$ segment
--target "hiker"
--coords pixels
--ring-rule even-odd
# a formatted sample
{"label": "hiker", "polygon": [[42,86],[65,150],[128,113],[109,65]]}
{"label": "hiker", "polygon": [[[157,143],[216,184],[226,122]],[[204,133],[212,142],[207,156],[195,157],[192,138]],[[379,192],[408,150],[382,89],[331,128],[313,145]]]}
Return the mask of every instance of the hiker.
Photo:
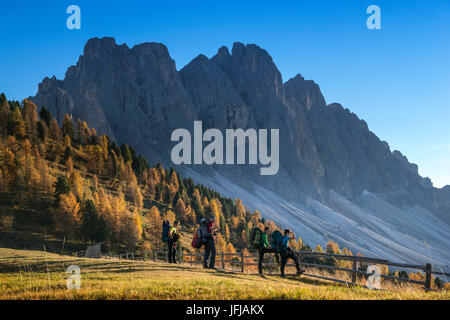
{"label": "hiker", "polygon": [[168,259],[169,263],[176,263],[177,243],[177,242],[180,237],[178,233],[177,226],[178,228],[178,220],[175,220],[173,224],[174,225],[170,227],[168,235],[169,238],[167,242],[168,244]]}
{"label": "hiker", "polygon": [[[215,263],[216,252],[215,243],[215,233],[217,229],[215,225],[215,221],[216,219],[214,215],[212,215],[209,220],[207,224],[205,229],[201,228],[202,232],[202,240],[205,246],[205,252],[204,259],[203,268],[215,269],[214,265]],[[208,259],[210,256],[210,261],[208,266]]]}
{"label": "hiker", "polygon": [[278,263],[279,259],[279,258],[276,250],[272,248],[268,241],[268,237],[270,234],[270,228],[265,226],[264,233],[262,233],[260,241],[258,250],[259,254],[258,269],[260,275],[264,274],[263,273],[263,269],[262,265],[265,253],[275,253],[276,258]]}
{"label": "hiker", "polygon": [[203,234],[202,227],[205,229],[206,229],[206,219],[202,218],[201,221],[199,228],[196,231],[193,236],[192,243],[191,241],[191,246],[195,249],[199,249],[203,246],[202,235]]}
{"label": "hiker", "polygon": [[169,233],[171,226],[169,220],[164,220],[162,226],[162,241],[165,243],[167,243],[169,239]]}
{"label": "hiker", "polygon": [[291,248],[289,248],[289,240],[294,239],[295,239],[295,234],[288,229],[284,230],[284,235],[282,239],[282,244],[280,252],[281,256],[281,265],[280,269],[281,273],[281,277],[285,277],[284,271],[287,260],[290,258],[294,260],[297,271],[297,275],[301,275],[306,270],[301,269],[299,263],[299,261],[297,255],[293,252]]}
{"label": "hiker", "polygon": [[202,218],[200,222],[200,225],[196,233],[196,235],[195,248],[199,249],[206,243],[204,243],[206,238],[207,232],[207,222],[205,218]]}

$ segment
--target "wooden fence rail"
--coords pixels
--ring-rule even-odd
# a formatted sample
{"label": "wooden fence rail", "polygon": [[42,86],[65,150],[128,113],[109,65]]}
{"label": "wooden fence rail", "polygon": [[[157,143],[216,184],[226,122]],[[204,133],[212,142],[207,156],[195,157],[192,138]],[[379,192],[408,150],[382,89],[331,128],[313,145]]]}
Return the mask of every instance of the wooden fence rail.
{"label": "wooden fence rail", "polygon": [[[432,264],[420,265],[392,262],[387,260],[369,257],[344,255],[306,251],[297,251],[296,254],[300,256],[300,264],[306,267],[319,269],[323,269],[348,272],[351,276],[351,282],[339,279],[313,274],[304,273],[303,275],[354,286],[357,285],[366,287],[357,283],[358,277],[368,277],[374,274],[360,269],[361,263],[380,265],[392,266],[400,268],[416,269],[425,272],[425,281],[380,274],[379,277],[390,280],[406,282],[423,285],[425,290],[431,290],[431,275],[434,274],[440,275],[445,277],[450,276],[450,274],[432,270]],[[216,260],[221,269],[225,270],[227,265],[231,267],[233,271],[246,272],[247,266],[258,266],[257,262],[246,262],[247,259],[259,260],[256,255],[245,255],[242,251],[238,253],[217,253]],[[101,255],[101,258],[108,259],[142,260],[167,261],[167,251],[153,251],[151,252],[131,252],[115,255]],[[302,261],[304,257],[330,258],[352,262],[352,268],[347,268],[330,265],[311,263]],[[177,258],[179,263],[196,264],[203,264],[203,259],[204,255],[199,253],[187,253],[180,251]],[[263,262],[263,267],[275,267],[279,264],[271,262]],[[285,267],[291,267],[295,265],[290,263]],[[444,281],[448,282],[446,278]]]}

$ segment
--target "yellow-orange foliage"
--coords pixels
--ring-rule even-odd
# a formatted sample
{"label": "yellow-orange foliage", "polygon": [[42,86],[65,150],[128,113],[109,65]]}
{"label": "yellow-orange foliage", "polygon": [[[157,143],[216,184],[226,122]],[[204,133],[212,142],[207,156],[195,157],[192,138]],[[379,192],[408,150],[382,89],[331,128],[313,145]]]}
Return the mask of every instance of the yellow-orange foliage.
{"label": "yellow-orange foliage", "polygon": [[211,212],[216,218],[216,225],[219,226],[220,226],[220,222],[223,216],[221,210],[221,206],[218,200],[216,199],[211,199],[209,206],[211,210]]}
{"label": "yellow-orange foliage", "polygon": [[152,180],[154,184],[155,185],[159,184],[161,180],[161,178],[156,168],[151,168],[150,171],[150,177]]}
{"label": "yellow-orange foliage", "polygon": [[84,190],[83,181],[82,177],[75,171],[72,171],[69,175],[68,181],[75,196],[79,199],[83,199],[84,197]]}
{"label": "yellow-orange foliage", "polygon": [[111,197],[107,194],[103,188],[102,187],[98,189],[97,196],[97,200],[95,203],[98,214],[103,218],[106,224],[108,229],[114,231],[116,228],[116,221],[115,212],[112,207],[111,201]]}
{"label": "yellow-orange foliage", "polygon": [[179,187],[179,183],[178,178],[175,171],[172,171],[171,177],[170,178],[170,182],[173,187],[174,187],[176,193],[177,190],[178,192]]}
{"label": "yellow-orange foliage", "polygon": [[[232,243],[228,243],[226,246],[224,254],[225,253],[231,254],[235,254],[237,253],[235,248],[234,247]],[[234,259],[236,260],[236,256],[225,256],[224,260],[230,261]],[[230,262],[226,262],[225,265],[228,269],[231,265],[231,263]]]}
{"label": "yellow-orange foliage", "polygon": [[143,198],[140,187],[139,186],[137,182],[137,180],[134,174],[133,175],[129,184],[128,187],[129,192],[133,201],[133,203],[136,209],[140,211],[143,209]]}
{"label": "yellow-orange foliage", "polygon": [[184,222],[187,221],[187,210],[184,201],[180,198],[179,198],[175,206],[175,212],[179,219]]}
{"label": "yellow-orange foliage", "polygon": [[245,209],[241,200],[241,199],[236,198],[238,199],[235,199],[236,211],[236,215],[240,218],[244,218],[245,216]]}
{"label": "yellow-orange foliage", "polygon": [[137,211],[131,212],[125,209],[120,216],[120,235],[121,239],[125,245],[129,250],[133,250],[141,239],[142,233],[142,222],[140,216]]}
{"label": "yellow-orange foliage", "polygon": [[80,226],[81,222],[80,205],[77,200],[74,194],[71,192],[66,195],[61,195],[60,201],[59,208],[58,212],[54,216],[56,228],[61,231],[69,238],[73,238]]}
{"label": "yellow-orange foliage", "polygon": [[218,252],[224,252],[226,252],[225,251],[227,244],[224,238],[221,234],[219,234],[217,235],[216,248]]}
{"label": "yellow-orange foliage", "polygon": [[190,205],[189,204],[186,210],[187,222],[193,224],[196,222],[196,214],[194,210],[192,209]]}
{"label": "yellow-orange foliage", "polygon": [[155,206],[153,206],[148,213],[144,216],[144,224],[145,238],[149,240],[152,245],[153,246],[158,248],[161,244],[162,224],[162,220],[161,215],[159,209]]}
{"label": "yellow-orange foliage", "polygon": [[163,217],[163,220],[168,220],[172,225],[173,223],[176,219],[176,215],[173,211],[169,209],[170,210],[167,210]]}
{"label": "yellow-orange foliage", "polygon": [[229,224],[225,224],[224,236],[226,240],[226,241],[230,241],[230,231],[228,225]]}

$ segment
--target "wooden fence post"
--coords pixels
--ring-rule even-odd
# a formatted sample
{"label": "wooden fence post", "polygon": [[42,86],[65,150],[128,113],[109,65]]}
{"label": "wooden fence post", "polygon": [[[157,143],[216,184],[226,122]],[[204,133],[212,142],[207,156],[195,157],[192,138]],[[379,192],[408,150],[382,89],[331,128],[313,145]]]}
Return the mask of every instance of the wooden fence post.
{"label": "wooden fence post", "polygon": [[157,252],[155,249],[154,254],[154,262],[158,261],[157,260]]}
{"label": "wooden fence post", "polygon": [[181,250],[180,249],[179,258],[179,264],[182,264],[182,260],[183,254]]}
{"label": "wooden fence post", "polygon": [[242,263],[241,268],[241,272],[243,273],[245,272],[244,257],[244,252],[242,249],[241,254],[241,259]]}
{"label": "wooden fence post", "polygon": [[225,269],[224,258],[224,254],[222,251],[221,255],[221,259],[222,269]]}
{"label": "wooden fence post", "polygon": [[191,268],[193,265],[193,254],[190,254],[190,258]]}
{"label": "wooden fence post", "polygon": [[134,253],[133,252],[131,253],[132,259],[133,261],[134,259]]}
{"label": "wooden fence post", "polygon": [[126,255],[126,259],[127,261],[129,257],[129,253],[127,251]]}
{"label": "wooden fence post", "polygon": [[424,270],[426,275],[425,286],[425,290],[428,291],[431,289],[431,274],[432,268],[431,264],[427,263],[425,268]]}
{"label": "wooden fence post", "polygon": [[352,273],[352,285],[356,285],[357,275],[356,270],[357,272],[357,262],[355,259],[352,264],[352,268],[353,272]]}

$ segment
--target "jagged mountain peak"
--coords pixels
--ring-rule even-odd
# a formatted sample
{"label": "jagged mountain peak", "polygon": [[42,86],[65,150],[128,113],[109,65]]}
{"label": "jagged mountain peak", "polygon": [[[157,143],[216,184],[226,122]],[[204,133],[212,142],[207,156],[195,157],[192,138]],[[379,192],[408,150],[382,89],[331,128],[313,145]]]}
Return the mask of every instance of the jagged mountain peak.
{"label": "jagged mountain peak", "polygon": [[233,43],[232,53],[231,55],[233,60],[238,64],[240,64],[242,68],[248,72],[256,73],[273,72],[281,81],[281,75],[278,70],[272,58],[267,51],[254,44],[249,44],[245,45],[239,42]]}
{"label": "jagged mountain peak", "polygon": [[220,67],[225,74],[229,77],[244,101],[249,105],[258,104],[260,100],[269,100],[274,98],[274,96],[282,96],[282,79],[281,74],[274,63],[272,58],[267,51],[254,44],[249,44],[245,45],[240,42],[235,42],[230,56],[227,47],[222,47],[218,53],[210,60]]}
{"label": "jagged mountain peak", "polygon": [[150,57],[162,59],[171,57],[167,48],[164,44],[155,42],[146,42],[136,45],[131,48],[125,43],[118,45],[113,37],[105,37],[101,38],[92,38],[88,40],[84,48],[83,54],[79,59],[85,61],[103,59],[107,61],[115,57],[124,58],[127,56],[136,55],[141,57],[150,56],[146,59]]}
{"label": "jagged mountain peak", "polygon": [[226,45],[219,48],[217,53],[211,60],[224,70],[226,73],[231,74],[238,72],[238,69],[242,69],[242,71],[251,72],[256,74],[258,73],[273,72],[281,80],[281,75],[273,61],[272,57],[269,55],[267,51],[254,44],[249,44],[245,45],[240,42],[235,42],[232,48],[231,55]]}
{"label": "jagged mountain peak", "polygon": [[96,37],[91,38],[87,41],[85,45],[84,50],[91,50],[100,47],[113,47],[117,46],[116,41],[114,37],[106,37],[108,36],[100,38]]}
{"label": "jagged mountain peak", "polygon": [[208,57],[207,57],[203,54],[199,54],[198,56],[194,58],[191,62],[186,65],[183,69],[187,67],[188,66],[190,66],[198,64],[212,64],[212,63]]}
{"label": "jagged mountain peak", "polygon": [[146,42],[133,46],[132,51],[142,55],[154,55],[157,57],[170,57],[170,55],[168,49],[164,44],[155,42]]}
{"label": "jagged mountain peak", "polygon": [[62,81],[57,79],[55,76],[50,77],[52,78],[46,77],[38,84],[38,91],[42,92],[43,93],[47,93],[53,88],[58,87],[62,87]]}
{"label": "jagged mountain peak", "polygon": [[231,70],[232,58],[230,53],[227,47],[225,46],[221,46],[223,47],[220,47],[216,55],[214,55],[211,59],[211,61],[217,65],[219,67],[227,74],[231,74]]}
{"label": "jagged mountain peak", "polygon": [[291,81],[303,81],[306,79],[299,73],[297,74],[292,78],[288,80],[288,82]]}
{"label": "jagged mountain peak", "polygon": [[250,123],[248,108],[237,93],[230,79],[222,70],[218,65],[204,55],[200,54],[182,69],[179,72],[183,85],[190,95],[196,109],[197,119],[202,120],[205,127],[223,128],[236,127],[248,127]]}
{"label": "jagged mountain peak", "polygon": [[[102,38],[93,38],[89,39],[85,45],[83,53],[83,57],[86,59],[97,59],[109,54],[114,50],[118,48],[115,39],[111,37],[104,37]],[[124,46],[128,48],[125,44]]]}
{"label": "jagged mountain peak", "polygon": [[287,99],[293,99],[308,110],[315,107],[323,107],[327,104],[321,92],[320,88],[318,84],[311,80],[305,80],[304,77],[299,74],[298,74],[283,84],[285,94]]}
{"label": "jagged mountain peak", "polygon": [[269,55],[267,51],[259,47],[258,45],[254,44],[248,44],[246,45],[240,42],[237,42],[233,43],[232,51],[232,55],[236,55],[241,56],[251,54],[263,57],[272,60],[271,56]]}
{"label": "jagged mountain peak", "polygon": [[231,55],[227,46],[221,46],[218,50],[217,54],[215,55],[221,57],[231,56]]}

